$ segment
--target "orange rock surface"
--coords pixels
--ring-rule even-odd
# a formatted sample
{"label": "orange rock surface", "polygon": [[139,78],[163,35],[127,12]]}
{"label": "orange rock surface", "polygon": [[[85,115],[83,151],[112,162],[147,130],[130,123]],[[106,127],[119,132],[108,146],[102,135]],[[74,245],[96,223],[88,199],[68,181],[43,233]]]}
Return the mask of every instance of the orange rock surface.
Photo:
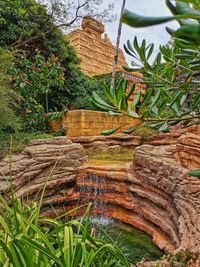
{"label": "orange rock surface", "polygon": [[[118,219],[134,226],[150,234],[155,244],[166,252],[175,252],[186,248],[200,257],[200,180],[187,175],[190,169],[190,156],[196,155],[197,150],[200,151],[198,136],[190,135],[184,135],[179,139],[177,144],[164,146],[140,145],[136,149],[134,162],[113,164],[100,164],[88,161],[83,146],[73,143],[65,137],[55,138],[51,140],[42,140],[32,141],[21,154],[14,156],[12,160],[12,175],[16,194],[24,198],[28,195],[30,200],[34,200],[38,193],[43,187],[47,177],[51,176],[47,183],[42,209],[46,215],[53,216],[63,213],[85,202],[94,201],[94,212]],[[10,173],[9,160],[5,158],[0,164],[0,176],[1,190],[9,191],[9,185],[8,178]],[[192,152],[188,156],[182,153],[189,146]],[[195,160],[196,167],[200,169],[200,163]],[[99,206],[95,204],[101,202]]]}

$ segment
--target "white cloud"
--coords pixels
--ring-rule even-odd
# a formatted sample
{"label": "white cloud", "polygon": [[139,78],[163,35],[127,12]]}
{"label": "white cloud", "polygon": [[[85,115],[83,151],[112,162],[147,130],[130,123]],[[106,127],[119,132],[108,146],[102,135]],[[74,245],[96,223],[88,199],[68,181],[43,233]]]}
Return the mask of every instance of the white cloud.
{"label": "white cloud", "polygon": [[[176,28],[177,26],[176,22],[168,23],[150,27],[136,29],[130,27],[126,25],[123,25],[122,32],[120,47],[123,48],[123,45],[127,42],[128,38],[131,42],[136,34],[139,40],[146,39],[148,43],[154,43],[157,51],[160,45],[165,44],[170,40],[170,35],[166,32],[165,27],[168,26],[172,28]],[[165,5],[165,0],[126,0],[126,9],[128,9],[135,13],[136,13],[148,16],[165,16],[170,15],[170,11],[168,9]],[[111,23],[107,23],[105,28],[113,44],[117,43],[116,42],[118,24],[118,20]],[[115,0],[114,5],[115,3],[115,9],[114,11],[117,15],[119,20],[122,0]],[[104,5],[109,5],[107,4],[114,1],[111,0],[104,0]],[[131,59],[128,55],[125,54],[128,63],[130,63]]]}

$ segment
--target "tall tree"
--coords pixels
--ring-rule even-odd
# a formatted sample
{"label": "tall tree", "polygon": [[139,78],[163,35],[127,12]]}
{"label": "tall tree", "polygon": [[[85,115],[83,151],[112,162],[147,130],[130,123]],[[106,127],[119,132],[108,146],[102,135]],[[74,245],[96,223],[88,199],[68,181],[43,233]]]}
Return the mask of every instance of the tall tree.
{"label": "tall tree", "polygon": [[[119,22],[117,38],[115,50],[114,56],[113,67],[111,83],[111,90],[115,87],[116,73],[118,61],[119,48],[120,42],[121,37],[122,25],[121,19],[119,21]],[[120,18],[122,17],[122,15],[124,12],[126,1],[127,0],[123,0],[121,10]]]}
{"label": "tall tree", "polygon": [[[23,46],[36,41],[42,36],[45,37],[45,36],[58,31],[58,29],[64,31],[62,32],[70,31],[80,26],[80,23],[83,17],[87,16],[95,18],[102,21],[111,21],[115,18],[110,12],[114,6],[113,4],[108,5],[108,7],[102,10],[99,8],[103,1],[101,0],[74,0],[76,1],[68,0],[70,1],[62,0],[27,0],[29,1],[21,0],[2,0],[0,3],[0,26],[4,24],[4,21],[1,17],[1,12],[6,14],[7,7],[10,6],[18,11],[19,5],[21,14],[20,15],[22,20],[29,18],[29,21],[43,20],[41,27],[37,29],[37,31],[32,30],[27,34],[23,34],[23,30],[20,34],[20,38],[14,44],[16,49],[22,49]],[[33,15],[37,12],[37,17],[33,19]],[[27,27],[26,23],[23,23],[23,28]],[[51,23],[51,27],[46,28],[46,23],[49,27]],[[32,23],[33,28],[35,23]],[[13,29],[14,33],[15,31],[14,27]]]}

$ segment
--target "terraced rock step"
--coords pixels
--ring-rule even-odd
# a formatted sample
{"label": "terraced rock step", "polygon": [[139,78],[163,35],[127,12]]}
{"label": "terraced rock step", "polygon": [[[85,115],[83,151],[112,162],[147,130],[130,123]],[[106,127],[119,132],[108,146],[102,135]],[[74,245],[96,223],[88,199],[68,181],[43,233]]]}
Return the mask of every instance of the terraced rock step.
{"label": "terraced rock step", "polygon": [[[190,169],[196,167],[200,168],[199,160],[200,142],[200,136],[192,134],[186,134],[179,139],[177,144],[165,146],[142,145],[136,148],[134,161],[129,163],[121,162],[104,162],[96,160],[89,161],[82,145],[72,142],[66,138],[56,138],[48,141],[42,140],[32,142],[20,155],[14,155],[12,159],[12,172],[14,187],[18,196],[24,197],[28,195],[30,200],[38,198],[40,190],[47,184],[42,208],[45,213],[50,216],[63,213],[80,204],[82,199],[86,202],[91,201],[96,202],[93,212],[97,214],[104,214],[132,225],[150,234],[155,244],[166,252],[171,252],[188,249],[200,256],[200,179],[186,175]],[[0,176],[1,190],[9,191],[9,184],[8,179],[10,172],[9,159],[4,159],[0,164],[0,172],[5,174]],[[103,209],[99,207],[97,203],[103,204]]]}

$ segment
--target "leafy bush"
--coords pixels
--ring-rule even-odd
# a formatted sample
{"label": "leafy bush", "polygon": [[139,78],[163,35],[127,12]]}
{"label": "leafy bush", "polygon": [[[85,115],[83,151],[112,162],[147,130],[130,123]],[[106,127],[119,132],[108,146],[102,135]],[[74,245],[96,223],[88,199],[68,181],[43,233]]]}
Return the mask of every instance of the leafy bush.
{"label": "leafy bush", "polygon": [[134,130],[134,135],[139,136],[141,137],[143,141],[148,141],[153,139],[155,132],[150,126],[143,124],[136,128],[135,132]]}
{"label": "leafy bush", "polygon": [[79,77],[83,75],[80,70],[79,65],[79,60],[76,55],[74,48],[70,46],[63,33],[56,27],[55,22],[49,15],[45,6],[34,0],[15,0],[11,1],[7,0],[1,0],[0,5],[0,47],[7,47],[14,51],[15,65],[12,74],[16,91],[20,93],[22,97],[20,102],[19,113],[22,115],[28,114],[27,119],[23,116],[26,130],[32,131],[36,128],[40,130],[46,127],[45,121],[45,117],[40,115],[45,111],[45,97],[48,93],[49,101],[49,107],[52,111],[61,110],[63,106],[71,102],[70,96],[74,91],[78,91],[80,82]]}
{"label": "leafy bush", "polygon": [[17,92],[21,95],[20,108],[19,112],[23,119],[25,129],[31,131],[41,130],[45,129],[45,124],[47,117],[43,114],[48,111],[48,96],[52,90],[54,90],[60,86],[63,86],[64,82],[64,70],[57,58],[53,55],[46,60],[42,55],[36,54],[30,59],[25,58],[21,55],[15,59],[16,62],[15,67],[13,67],[11,71],[13,78],[13,84]]}
{"label": "leafy bush", "polygon": [[15,131],[20,129],[20,121],[18,117],[16,115],[16,102],[19,101],[19,96],[15,93],[14,92],[11,85],[11,77],[8,75],[7,70],[12,66],[13,62],[13,57],[12,53],[8,51],[1,48],[0,49],[0,131],[7,129],[8,130]]}
{"label": "leafy bush", "polygon": [[[92,93],[92,91],[94,91],[104,99],[105,99],[102,88],[104,88],[103,87],[105,83],[108,87],[110,86],[111,78],[111,74],[97,76],[93,77],[89,77],[85,75],[80,73],[79,76],[76,72],[76,75],[80,77],[78,77],[71,82],[66,80],[66,83],[70,83],[70,87],[75,89],[70,91],[66,90],[65,101],[65,103],[69,109],[97,109],[92,104],[90,100]],[[59,97],[59,101],[58,105],[63,102],[62,101],[61,97],[59,96],[58,95],[57,102]],[[121,77],[121,76],[120,72],[119,74],[118,72],[117,81],[119,81]]]}
{"label": "leafy bush", "polygon": [[[70,46],[64,35],[59,29],[56,24],[60,18],[59,12],[63,13],[64,6],[59,1],[53,4],[54,9],[51,17],[49,13],[51,11],[43,3],[33,0],[2,0],[0,3],[0,47],[6,47],[14,51],[15,65],[13,69],[12,74],[15,89],[21,96],[18,112],[22,115],[24,130],[31,132],[48,130],[46,122],[47,117],[43,115],[48,108],[50,112],[62,111],[68,109],[92,108],[89,98],[93,89],[101,94],[102,82],[97,79],[88,77],[81,72],[79,64],[80,62],[73,47]],[[96,2],[92,4],[98,5],[97,1],[93,1]],[[88,7],[84,11],[90,10]],[[75,5],[71,4],[71,8]],[[65,17],[64,19],[70,19]]]}

